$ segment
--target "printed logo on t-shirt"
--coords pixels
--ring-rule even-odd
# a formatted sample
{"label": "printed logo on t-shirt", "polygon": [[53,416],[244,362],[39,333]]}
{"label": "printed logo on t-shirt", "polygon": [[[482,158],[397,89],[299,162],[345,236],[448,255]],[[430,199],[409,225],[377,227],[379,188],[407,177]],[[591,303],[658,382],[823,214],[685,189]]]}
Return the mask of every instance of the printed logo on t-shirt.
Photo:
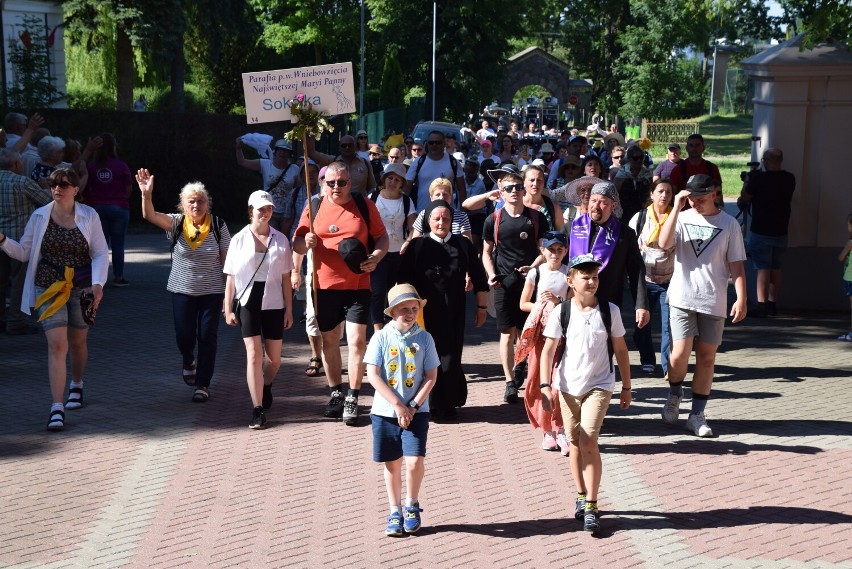
{"label": "printed logo on t-shirt", "polygon": [[113,174],[110,169],[106,168],[102,168],[97,171],[97,176],[98,180],[104,183],[108,183],[113,179]]}
{"label": "printed logo on t-shirt", "polygon": [[688,223],[684,225],[685,230],[696,256],[699,257],[706,250],[709,245],[722,231],[722,229],[710,226],[700,225],[693,225]]}

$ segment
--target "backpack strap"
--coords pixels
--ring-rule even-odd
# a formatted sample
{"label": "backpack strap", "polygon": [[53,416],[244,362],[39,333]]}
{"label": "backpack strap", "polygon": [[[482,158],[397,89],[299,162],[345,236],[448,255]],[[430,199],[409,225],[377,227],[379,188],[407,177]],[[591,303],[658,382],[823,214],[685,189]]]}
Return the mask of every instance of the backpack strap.
{"label": "backpack strap", "polygon": [[[220,218],[210,213],[211,217],[211,230],[218,244],[221,243],[221,226],[224,222]],[[172,237],[170,249],[172,253],[179,238],[184,221],[186,215],[182,214],[177,220],[177,223],[172,232]]]}
{"label": "backpack strap", "polygon": [[366,226],[368,233],[367,244],[368,254],[371,254],[375,246],[375,242],[370,232],[370,212],[364,195],[359,192],[351,192],[352,199],[354,200],[361,216]]}
{"label": "backpack strap", "polygon": [[413,201],[416,207],[417,205],[417,199],[419,191],[419,187],[418,180],[420,171],[423,166],[425,162],[426,155],[424,154],[418,158],[412,183],[412,190],[409,196]]}
{"label": "backpack strap", "polygon": [[637,237],[640,236],[643,230],[645,223],[647,219],[647,207],[640,209],[639,216],[637,220],[636,233]]}
{"label": "backpack strap", "polygon": [[[614,350],[611,333],[612,325],[612,316],[609,303],[599,301],[598,305],[600,310],[601,316],[607,335],[607,349],[609,360],[610,372],[614,372],[613,362]],[[567,342],[567,332],[570,321],[571,305],[572,301],[568,300],[560,304],[560,322],[562,326],[562,341]]]}

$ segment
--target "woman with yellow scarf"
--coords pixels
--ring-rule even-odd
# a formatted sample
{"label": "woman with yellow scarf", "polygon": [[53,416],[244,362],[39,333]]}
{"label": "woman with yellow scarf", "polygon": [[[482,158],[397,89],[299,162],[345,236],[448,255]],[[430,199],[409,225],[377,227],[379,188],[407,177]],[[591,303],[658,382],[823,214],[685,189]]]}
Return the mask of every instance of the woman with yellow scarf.
{"label": "woman with yellow scarf", "polygon": [[230,242],[230,236],[226,223],[211,213],[211,199],[204,185],[199,182],[188,183],[181,189],[177,215],[156,212],[153,203],[154,176],[145,168],[138,170],[136,177],[142,196],[142,214],[145,219],[165,232],[172,245],[172,265],[166,288],[172,295],[172,306],[177,344],[183,361],[181,378],[185,384],[194,388],[192,402],[203,403],[209,399],[209,386],[214,372],[220,316],[223,310],[225,279],[222,269]]}
{"label": "woman with yellow scarf", "polygon": [[[27,315],[34,306],[46,336],[48,345],[48,374],[53,399],[47,429],[55,432],[64,428],[66,409],[78,409],[83,406],[83,374],[88,360],[87,335],[103,295],[103,286],[108,276],[109,252],[98,215],[93,208],[76,202],[80,199],[80,178],[73,169],[62,168],[52,171],[47,180],[54,201],[34,211],[18,243],[0,233],[0,249],[11,257],[27,264],[21,308]],[[62,403],[66,382],[66,358],[70,349],[71,377],[68,399]]]}
{"label": "woman with yellow scarf", "polygon": [[[649,301],[649,308],[653,313],[655,305],[659,306],[662,325],[661,338],[661,361],[663,374],[667,376],[671,343],[668,311],[667,292],[674,269],[674,245],[668,249],[660,249],[658,240],[661,228],[671,212],[674,192],[672,183],[667,177],[654,182],[651,191],[651,203],[634,215],[628,223],[638,234],[639,247],[646,267],[645,284]],[[643,373],[647,376],[653,375],[656,369],[656,361],[652,338],[651,326],[635,327],[633,339],[640,353],[640,361]]]}

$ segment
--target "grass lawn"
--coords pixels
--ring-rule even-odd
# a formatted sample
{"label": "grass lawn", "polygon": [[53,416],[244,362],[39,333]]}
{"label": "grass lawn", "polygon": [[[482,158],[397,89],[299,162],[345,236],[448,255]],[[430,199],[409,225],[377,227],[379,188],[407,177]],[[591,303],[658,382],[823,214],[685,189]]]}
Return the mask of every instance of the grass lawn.
{"label": "grass lawn", "polygon": [[[714,115],[710,116],[705,115],[691,121],[699,123],[699,131],[705,139],[706,148],[705,157],[717,165],[720,171],[723,183],[723,189],[725,196],[734,197],[738,196],[742,187],[739,173],[748,169],[747,163],[750,159],[751,147],[752,119],[751,115],[727,116]],[[650,150],[656,165],[665,159],[667,150],[665,145],[655,145]]]}

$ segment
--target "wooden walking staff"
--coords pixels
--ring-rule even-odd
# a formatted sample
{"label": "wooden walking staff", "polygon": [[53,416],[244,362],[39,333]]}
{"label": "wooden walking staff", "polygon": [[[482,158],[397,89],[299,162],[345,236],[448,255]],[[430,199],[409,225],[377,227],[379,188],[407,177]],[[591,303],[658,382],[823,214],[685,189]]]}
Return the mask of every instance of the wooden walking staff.
{"label": "wooden walking staff", "polygon": [[[311,206],[312,194],[310,184],[308,157],[305,154],[304,159],[306,198],[306,206],[308,210],[309,224],[309,231],[314,234],[314,212]],[[308,250],[308,254],[311,255],[311,262],[310,262],[312,278],[311,283],[312,292],[311,297],[314,314],[315,316],[317,312],[317,276],[316,265],[313,261],[313,252]],[[302,136],[303,152],[307,152],[307,132],[303,129]]]}

